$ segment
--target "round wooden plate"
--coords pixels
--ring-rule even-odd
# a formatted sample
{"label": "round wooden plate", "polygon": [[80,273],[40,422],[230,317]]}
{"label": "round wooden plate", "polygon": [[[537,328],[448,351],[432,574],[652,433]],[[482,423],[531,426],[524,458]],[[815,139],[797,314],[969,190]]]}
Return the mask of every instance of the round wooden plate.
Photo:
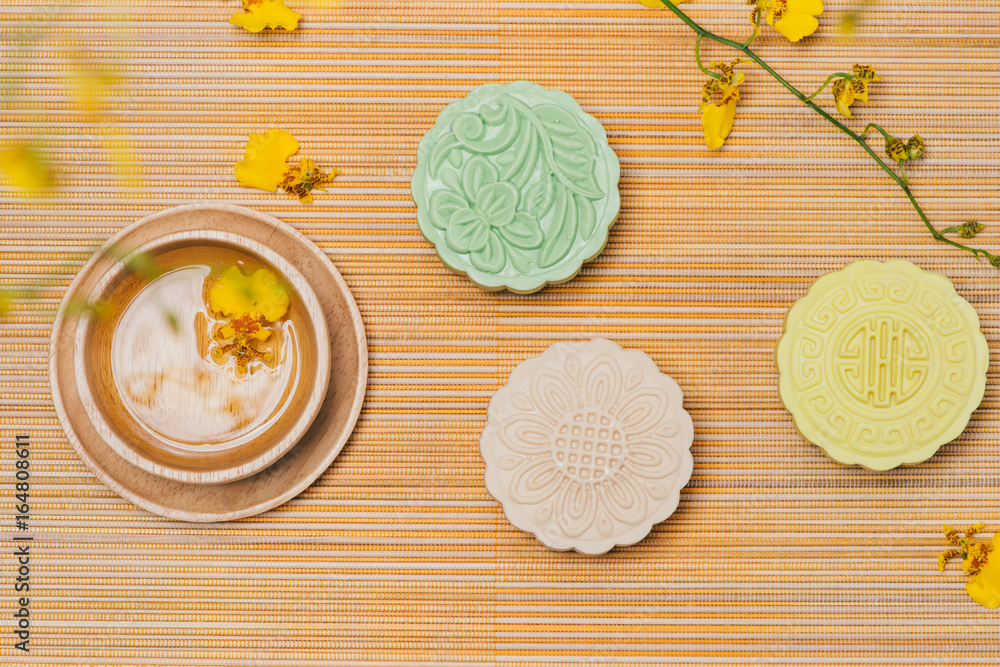
{"label": "round wooden plate", "polygon": [[[230,205],[200,204],[172,208],[152,215],[123,230],[112,240],[124,247],[138,247],[162,235],[208,229],[251,237],[292,263],[308,280],[326,318],[332,372],[319,414],[299,441],[283,456],[259,473],[223,484],[195,484],[164,478],[126,461],[106,443],[89,417],[76,381],[79,355],[75,353],[74,344],[80,318],[65,316],[62,309],[54,322],[49,365],[55,408],[69,440],[84,463],[112,490],[150,512],[174,519],[198,522],[217,522],[255,515],[288,501],[310,485],[331,463],[346,443],[358,419],[365,394],[368,367],[366,338],[360,314],[345,282],[329,259],[311,242],[289,226],[266,214]],[[102,278],[102,261],[112,265],[117,259],[100,256],[84,267],[69,288],[68,294],[88,295]]]}

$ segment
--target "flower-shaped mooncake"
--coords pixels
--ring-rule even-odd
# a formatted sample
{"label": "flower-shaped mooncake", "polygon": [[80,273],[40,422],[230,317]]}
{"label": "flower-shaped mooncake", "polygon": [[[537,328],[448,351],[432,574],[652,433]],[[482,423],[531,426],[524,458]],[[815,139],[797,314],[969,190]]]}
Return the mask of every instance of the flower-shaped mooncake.
{"label": "flower-shaped mooncake", "polygon": [[653,360],[641,351],[625,350],[611,341],[597,339],[586,342],[554,344],[539,356],[522,362],[489,403],[488,420],[479,444],[486,464],[486,486],[501,503],[510,522],[521,529],[535,534],[546,546],[562,550],[571,549],[590,554],[604,553],[616,545],[631,545],[646,536],[654,524],[666,519],[678,506],[680,489],[690,480],[693,464],[690,448],[693,438],[693,423],[682,406],[683,394],[674,380],[660,372]]}

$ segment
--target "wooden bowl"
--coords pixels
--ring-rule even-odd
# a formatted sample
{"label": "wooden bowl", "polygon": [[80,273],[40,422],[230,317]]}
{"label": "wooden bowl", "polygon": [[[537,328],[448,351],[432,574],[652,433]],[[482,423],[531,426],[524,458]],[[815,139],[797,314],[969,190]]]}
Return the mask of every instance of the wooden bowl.
{"label": "wooden bowl", "polygon": [[[49,369],[57,411],[72,444],[88,464],[112,487],[122,485],[126,496],[147,507],[160,496],[150,478],[143,482],[142,502],[131,496],[137,471],[169,484],[230,486],[271,466],[293,448],[309,429],[327,399],[333,348],[328,330],[328,300],[319,298],[308,281],[323,264],[337,272],[317,248],[298,233],[269,216],[231,206],[194,205],[160,212],[123,230],[84,266],[68,291],[54,326]],[[203,356],[206,336],[205,322],[198,322],[192,302],[204,303],[198,290],[214,261],[223,266],[239,261],[247,272],[264,265],[274,270],[291,296],[288,314],[275,328],[274,349],[282,352],[279,362],[238,379],[230,367],[196,372],[184,362],[192,344],[202,348],[195,356]],[[73,303],[107,301],[110,315],[73,317]],[[165,272],[151,282],[135,273],[132,258],[138,254]],[[366,360],[353,368],[366,376]],[[352,428],[357,415],[345,415]],[[340,348],[347,342],[343,336],[336,337]],[[226,515],[220,506],[212,516]],[[233,406],[233,390],[241,393]],[[145,400],[151,390],[157,398]],[[349,344],[358,347],[353,335]]]}

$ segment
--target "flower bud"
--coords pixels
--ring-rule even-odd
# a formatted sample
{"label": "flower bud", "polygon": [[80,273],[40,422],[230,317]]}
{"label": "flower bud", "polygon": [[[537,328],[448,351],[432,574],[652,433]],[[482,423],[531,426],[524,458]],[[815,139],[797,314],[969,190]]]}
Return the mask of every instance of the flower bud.
{"label": "flower bud", "polygon": [[906,144],[906,151],[909,159],[918,159],[924,154],[925,148],[924,141],[917,135],[915,135],[909,139]]}
{"label": "flower bud", "polygon": [[963,238],[971,238],[983,229],[985,228],[985,224],[970,220],[970,221],[965,222],[958,226],[957,231],[958,235]]}
{"label": "flower bud", "polygon": [[886,138],[885,151],[888,156],[898,163],[899,163],[908,158],[906,144],[900,139],[893,137]]}

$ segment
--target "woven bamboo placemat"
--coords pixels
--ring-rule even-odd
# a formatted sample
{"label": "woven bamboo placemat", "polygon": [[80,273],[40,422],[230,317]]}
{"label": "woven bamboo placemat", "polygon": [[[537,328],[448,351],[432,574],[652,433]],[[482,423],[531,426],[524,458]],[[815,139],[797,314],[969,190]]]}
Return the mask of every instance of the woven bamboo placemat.
{"label": "woven bamboo placemat", "polygon": [[[42,286],[0,325],[0,661],[36,665],[284,665],[625,663],[682,664],[973,664],[997,660],[999,616],[970,602],[959,571],[937,572],[942,523],[1000,525],[997,373],[991,370],[985,400],[963,435],[921,466],[877,474],[832,463],[799,437],[778,398],[772,352],[786,310],[817,276],[860,258],[905,258],[950,277],[976,308],[992,348],[1000,338],[1000,273],[932,241],[898,190],[857,148],[759,72],[750,75],[733,135],[722,152],[705,151],[695,108],[703,78],[693,64],[692,35],[667,13],[645,10],[636,2],[447,1],[288,3],[304,14],[299,31],[251,35],[226,24],[237,0],[134,0],[126,4],[0,0],[0,38],[5,84],[0,140],[34,138],[58,170],[58,189],[31,199],[0,189],[0,287]],[[55,305],[90,251],[124,225],[164,207],[204,200],[234,203],[273,213],[325,249],[352,288],[366,322],[371,353],[370,389],[358,428],[334,465],[301,497],[262,516],[220,525],[187,525],[150,515],[110,492],[80,463],[58,425],[47,383],[46,354]],[[509,524],[485,489],[477,441],[488,400],[517,363],[557,341],[597,336],[643,350],[682,385],[696,428],[694,475],[675,514],[638,545],[597,557],[552,552]],[[408,185],[418,141],[444,106],[479,84],[523,79],[566,90],[603,123],[622,162],[622,211],[606,251],[572,282],[531,296],[486,293],[447,271],[418,232]],[[930,149],[910,170],[916,193],[936,221],[1000,223],[999,5],[993,0],[882,0],[851,39],[838,34],[838,16],[852,0],[827,0],[820,32],[797,46],[767,30],[759,50],[779,71],[807,89],[854,62],[871,62],[884,77],[868,105],[855,105],[857,128],[875,118],[902,136],[920,132]],[[344,171],[313,205],[238,187],[231,173],[250,131],[284,128],[300,139],[300,154]],[[30,654],[15,649],[18,566],[13,536],[31,534]],[[15,529],[15,437],[31,438],[30,532]],[[734,36],[745,34],[746,7],[734,1],[684,5],[704,25]],[[82,109],[73,72],[81,62],[103,65],[111,88],[95,112]],[[978,239],[995,249],[1000,240],[991,227]]]}

